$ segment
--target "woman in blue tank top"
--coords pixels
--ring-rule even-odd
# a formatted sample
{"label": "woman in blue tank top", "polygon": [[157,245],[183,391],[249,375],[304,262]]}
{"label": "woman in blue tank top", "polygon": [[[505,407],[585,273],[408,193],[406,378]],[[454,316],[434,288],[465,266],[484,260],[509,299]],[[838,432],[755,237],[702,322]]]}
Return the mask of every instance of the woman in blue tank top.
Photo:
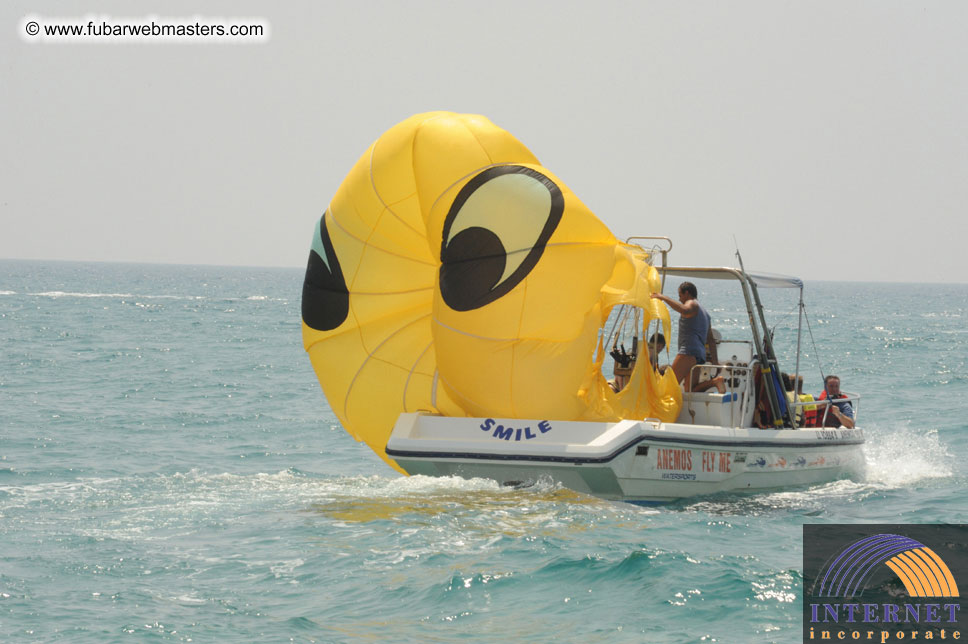
{"label": "woman in blue tank top", "polygon": [[[661,294],[653,293],[651,297],[663,301],[680,315],[678,330],[678,352],[673,362],[672,367],[678,380],[683,383],[695,364],[705,364],[706,358],[705,346],[710,333],[711,320],[709,314],[699,305],[696,286],[690,282],[683,282],[678,289],[679,302]],[[714,386],[722,392],[726,390],[721,375],[697,385],[700,370],[694,370],[692,374],[691,382],[686,383],[685,391],[701,391]]]}

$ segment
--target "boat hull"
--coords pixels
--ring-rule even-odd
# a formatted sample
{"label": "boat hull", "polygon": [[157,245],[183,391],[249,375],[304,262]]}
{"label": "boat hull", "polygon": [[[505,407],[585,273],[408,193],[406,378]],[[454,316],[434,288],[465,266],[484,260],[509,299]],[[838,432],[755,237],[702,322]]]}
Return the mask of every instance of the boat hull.
{"label": "boat hull", "polygon": [[409,474],[490,478],[507,485],[521,485],[548,478],[576,491],[610,499],[637,502],[665,502],[687,497],[729,491],[751,491],[820,483],[856,474],[864,469],[863,432],[858,429],[767,430],[664,423],[654,420],[601,423],[481,418],[451,418],[422,414],[401,414],[387,445],[387,453]]}

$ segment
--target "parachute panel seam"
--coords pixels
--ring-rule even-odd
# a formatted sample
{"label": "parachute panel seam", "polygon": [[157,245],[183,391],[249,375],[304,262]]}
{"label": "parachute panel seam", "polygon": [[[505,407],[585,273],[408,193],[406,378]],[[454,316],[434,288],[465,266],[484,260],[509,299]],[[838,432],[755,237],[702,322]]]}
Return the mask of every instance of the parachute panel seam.
{"label": "parachute panel seam", "polygon": [[[372,352],[367,351],[367,356],[363,361],[351,381],[344,398],[344,416],[348,417],[348,401],[359,375],[371,359],[375,357],[375,353],[387,342],[405,329],[413,325],[430,316],[430,313],[416,318],[398,328],[385,338],[374,348]],[[362,336],[362,330],[360,330],[361,340],[361,344],[365,347]],[[376,358],[384,362],[386,361]]]}
{"label": "parachute panel seam", "polygon": [[408,412],[407,403],[407,394],[412,376],[417,366],[427,352],[433,345],[433,339],[420,354],[414,362],[409,371],[407,379],[404,386],[402,398],[404,414]]}
{"label": "parachute panel seam", "polygon": [[401,254],[373,244],[368,244],[367,240],[362,239],[351,232],[339,222],[334,211],[331,207],[329,211],[332,221],[348,236],[362,244],[367,245],[377,251],[409,261],[436,268],[436,264],[432,262],[428,262],[409,256]]}
{"label": "parachute panel seam", "polygon": [[382,135],[374,144],[371,149],[368,169],[372,187],[375,195],[383,206],[388,211],[408,228],[418,235],[426,236],[412,226],[405,220],[392,210],[383,198],[376,186],[373,168],[373,160],[376,148],[382,139]]}

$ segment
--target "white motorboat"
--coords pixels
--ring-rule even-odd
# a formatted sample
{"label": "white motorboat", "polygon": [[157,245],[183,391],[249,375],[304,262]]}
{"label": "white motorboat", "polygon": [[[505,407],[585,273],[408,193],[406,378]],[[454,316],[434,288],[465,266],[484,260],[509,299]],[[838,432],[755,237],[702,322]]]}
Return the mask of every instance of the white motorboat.
{"label": "white motorboat", "polygon": [[[830,411],[813,401],[792,400],[780,384],[780,372],[757,289],[782,287],[800,289],[800,321],[794,382],[800,370],[799,354],[803,315],[803,283],[796,278],[748,273],[742,268],[666,267],[671,242],[661,251],[663,276],[736,280],[740,285],[750,321],[750,338],[719,342],[718,355],[725,362],[695,368],[722,370],[727,392],[685,392],[679,418],[673,423],[650,419],[613,422],[585,422],[533,419],[445,417],[428,413],[401,413],[387,443],[385,453],[410,474],[491,478],[507,485],[521,485],[547,478],[573,490],[609,499],[636,502],[660,502],[727,491],[748,491],[814,484],[848,476],[863,469],[864,432],[859,428],[829,427]],[[818,427],[804,427],[805,411],[817,409]],[[846,393],[837,403],[850,403],[856,416],[860,396]]]}
{"label": "white motorboat", "polygon": [[[609,499],[637,502],[659,502],[725,491],[757,490],[818,483],[844,477],[863,465],[861,429],[764,429],[705,424],[668,423],[652,420],[599,423],[505,419],[452,418],[416,413],[402,414],[387,445],[387,452],[409,474],[490,478],[507,485],[521,485],[547,478],[573,490]],[[730,394],[690,394],[690,406],[717,414],[738,402]]]}

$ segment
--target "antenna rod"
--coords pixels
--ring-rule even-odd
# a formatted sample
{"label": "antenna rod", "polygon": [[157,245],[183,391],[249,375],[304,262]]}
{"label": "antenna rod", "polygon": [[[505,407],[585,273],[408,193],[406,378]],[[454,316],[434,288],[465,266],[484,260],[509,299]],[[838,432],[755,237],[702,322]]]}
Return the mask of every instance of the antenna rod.
{"label": "antenna rod", "polygon": [[735,254],[738,260],[740,267],[741,271],[745,274],[745,269],[736,238],[734,233],[733,237],[734,243],[736,250]]}

